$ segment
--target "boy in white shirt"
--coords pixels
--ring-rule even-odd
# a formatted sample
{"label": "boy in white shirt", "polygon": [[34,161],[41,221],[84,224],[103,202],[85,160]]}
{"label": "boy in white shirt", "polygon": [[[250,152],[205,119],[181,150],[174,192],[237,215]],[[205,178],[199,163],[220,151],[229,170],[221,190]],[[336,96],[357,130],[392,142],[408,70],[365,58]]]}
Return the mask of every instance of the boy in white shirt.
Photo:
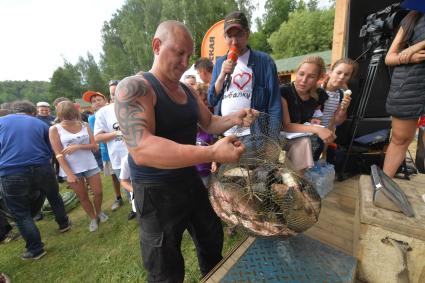
{"label": "boy in white shirt", "polygon": [[129,214],[128,216],[128,220],[134,219],[136,215],[135,200],[134,202],[133,192],[133,188],[131,182],[131,178],[129,165],[128,160],[128,155],[124,157],[123,157],[121,161],[121,169],[119,178],[120,180],[121,185],[124,189],[130,193],[131,198],[132,210]]}
{"label": "boy in white shirt", "polygon": [[[110,83],[110,89],[111,103],[98,110],[95,115],[94,136],[96,143],[106,143],[110,159],[111,165],[115,175],[119,178],[120,174],[121,159],[128,155],[128,151],[123,139],[122,138],[122,134],[119,128],[119,124],[116,117],[114,109],[114,102],[115,88],[119,81],[114,81]],[[123,199],[122,201],[120,190],[115,191],[116,197],[111,209],[114,210],[123,204]],[[129,202],[130,200],[130,194],[126,191]]]}

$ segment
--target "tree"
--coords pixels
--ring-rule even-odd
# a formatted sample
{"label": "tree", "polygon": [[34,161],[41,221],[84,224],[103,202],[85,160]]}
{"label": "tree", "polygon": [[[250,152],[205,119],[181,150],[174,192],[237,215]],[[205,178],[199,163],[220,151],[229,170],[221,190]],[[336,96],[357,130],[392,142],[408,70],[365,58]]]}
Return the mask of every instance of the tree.
{"label": "tree", "polygon": [[256,22],[258,32],[252,33],[250,37],[250,41],[249,43],[251,47],[257,50],[260,50],[267,53],[271,53],[272,49],[270,45],[267,40],[273,32],[279,28],[280,24],[288,19],[289,13],[293,11],[296,7],[296,0],[267,0],[265,4],[265,12],[262,16],[262,19],[257,19]]}
{"label": "tree", "polygon": [[[138,63],[139,60],[137,54],[144,54],[148,52],[150,45],[147,40],[146,28],[144,24],[145,10],[149,8],[144,5],[143,1],[138,1],[130,0],[117,12],[109,22],[105,22],[102,31],[103,49],[103,53],[101,57],[101,66],[105,79],[120,79],[124,77],[135,73],[140,67]],[[135,49],[133,46],[139,46]]]}
{"label": "tree", "polygon": [[299,0],[297,4],[296,3],[296,8],[295,10],[299,11],[306,10],[307,8],[307,6],[305,2],[303,1],[305,0]]}
{"label": "tree", "polygon": [[251,34],[249,38],[249,43],[250,47],[256,50],[260,50],[267,53],[271,53],[272,51],[271,46],[268,44],[267,39],[267,35],[264,33],[260,31],[259,31]]}
{"label": "tree", "polygon": [[68,62],[69,61],[64,60],[64,66],[56,69],[53,74],[50,85],[49,92],[51,96],[51,101],[58,97],[66,97],[72,100],[76,98],[81,98],[83,89],[81,78],[81,74],[77,67]]}
{"label": "tree", "polygon": [[87,59],[80,57],[76,67],[80,71],[81,77],[82,87],[86,90],[90,90],[99,91],[106,94],[107,88],[107,84],[106,80],[102,76],[102,74],[99,67],[91,54],[87,52]]}
{"label": "tree", "polygon": [[332,48],[332,40],[334,17],[335,10],[333,8],[325,10],[318,10],[311,12],[307,10],[296,11],[289,16],[289,20],[281,25],[278,31],[274,32],[270,37],[268,41],[273,50],[273,56],[276,58],[284,58],[319,51],[323,51]]}
{"label": "tree", "polygon": [[245,12],[250,19],[253,7],[250,0],[229,0],[221,2],[206,0],[184,1],[164,0],[128,0],[109,22],[105,23],[102,30],[103,50],[103,54],[101,60],[101,66],[105,77],[118,79],[135,73],[140,70],[149,70],[153,60],[153,55],[151,49],[151,42],[158,24],[162,21],[169,19],[177,20],[183,22],[191,32],[194,39],[195,47],[195,51],[193,60],[200,56],[200,49],[203,37],[209,28],[231,11],[239,9]]}
{"label": "tree", "polygon": [[50,101],[50,96],[48,91],[50,83],[43,81],[4,81],[0,83],[0,104],[6,102],[10,102],[25,99],[30,101],[34,103],[41,101]]}
{"label": "tree", "polygon": [[318,0],[311,0],[307,3],[307,7],[309,11],[314,11],[318,10]]}
{"label": "tree", "polygon": [[262,20],[259,22],[257,22],[257,26],[258,30],[264,33],[268,37],[274,32],[278,29],[282,22],[287,21],[290,13],[296,9],[296,0],[267,0],[265,4],[265,13],[262,17]]}

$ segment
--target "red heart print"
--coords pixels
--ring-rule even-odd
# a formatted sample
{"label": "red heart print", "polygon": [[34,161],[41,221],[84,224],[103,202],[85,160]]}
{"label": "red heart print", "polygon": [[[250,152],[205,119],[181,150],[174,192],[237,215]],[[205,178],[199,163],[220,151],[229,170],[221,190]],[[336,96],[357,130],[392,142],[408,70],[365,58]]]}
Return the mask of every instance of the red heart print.
{"label": "red heart print", "polygon": [[251,81],[252,75],[248,73],[239,73],[233,77],[233,83],[241,90]]}

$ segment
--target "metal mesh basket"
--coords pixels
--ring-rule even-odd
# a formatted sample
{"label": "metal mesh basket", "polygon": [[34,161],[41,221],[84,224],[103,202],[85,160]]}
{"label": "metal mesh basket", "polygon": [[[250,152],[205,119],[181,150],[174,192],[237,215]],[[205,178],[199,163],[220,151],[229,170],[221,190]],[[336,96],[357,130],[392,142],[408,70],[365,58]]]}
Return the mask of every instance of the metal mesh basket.
{"label": "metal mesh basket", "polygon": [[259,117],[251,127],[251,132],[249,136],[241,137],[241,141],[246,145],[246,151],[237,164],[225,164],[220,167],[217,173],[213,178],[209,191],[209,195],[212,206],[219,217],[227,223],[254,236],[292,236],[309,228],[317,222],[321,206],[321,201],[320,197],[311,184],[283,163],[278,162],[281,149],[278,142],[279,130],[272,127],[273,122],[268,115],[261,113]]}

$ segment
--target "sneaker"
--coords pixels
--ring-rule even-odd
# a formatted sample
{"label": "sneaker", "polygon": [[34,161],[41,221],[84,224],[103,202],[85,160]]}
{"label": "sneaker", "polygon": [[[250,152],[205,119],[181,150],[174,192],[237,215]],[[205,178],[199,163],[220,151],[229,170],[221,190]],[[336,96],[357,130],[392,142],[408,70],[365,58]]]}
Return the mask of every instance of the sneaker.
{"label": "sneaker", "polygon": [[16,232],[12,230],[9,231],[6,235],[4,239],[1,243],[8,243],[14,240],[16,240],[20,238],[21,236],[20,234]]}
{"label": "sneaker", "polygon": [[89,231],[92,232],[96,231],[98,228],[98,226],[97,219],[92,219],[89,226]]}
{"label": "sneaker", "polygon": [[26,260],[37,260],[44,256],[47,252],[44,249],[39,252],[40,253],[34,254],[31,252],[27,251],[22,254],[21,259]]}
{"label": "sneaker", "polygon": [[122,199],[116,199],[113,203],[111,207],[111,210],[114,211],[118,209],[118,208],[124,204]]}
{"label": "sneaker", "polygon": [[3,273],[0,273],[0,283],[9,283],[11,282],[10,279],[7,274]]}
{"label": "sneaker", "polygon": [[109,219],[108,214],[107,216],[104,212],[100,212],[98,215],[98,221],[103,223],[107,221]]}
{"label": "sneaker", "polygon": [[71,228],[72,223],[71,220],[68,219],[67,223],[63,225],[60,225],[59,227],[59,231],[62,233],[69,231]]}
{"label": "sneaker", "polygon": [[130,213],[128,215],[128,220],[132,220],[133,219],[136,217],[136,213],[132,211],[130,211]]}

